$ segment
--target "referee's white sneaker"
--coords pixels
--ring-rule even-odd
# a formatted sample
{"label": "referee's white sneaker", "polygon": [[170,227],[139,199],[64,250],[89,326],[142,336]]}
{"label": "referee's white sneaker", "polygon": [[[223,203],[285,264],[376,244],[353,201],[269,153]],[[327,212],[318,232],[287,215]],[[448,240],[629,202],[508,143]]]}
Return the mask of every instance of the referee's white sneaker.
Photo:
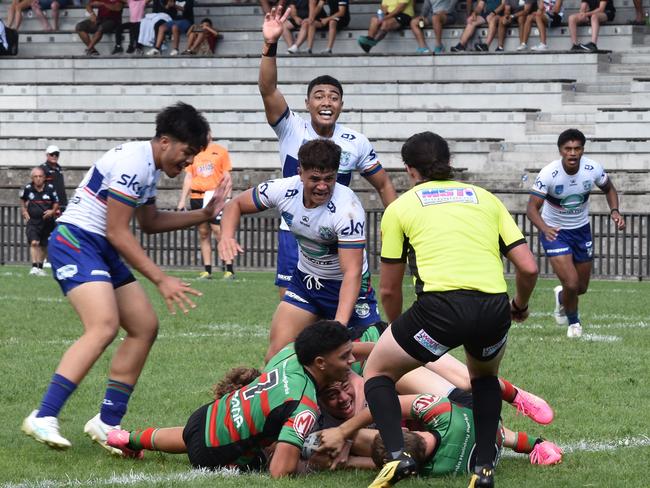
{"label": "referee's white sneaker", "polygon": [[24,433],[32,437],[36,440],[49,446],[56,449],[66,449],[72,446],[70,442],[59,434],[58,418],[52,416],[37,418],[38,410],[34,410],[23,422],[21,428]]}
{"label": "referee's white sneaker", "polygon": [[566,316],[564,306],[560,302],[559,296],[562,291],[562,285],[558,285],[553,289],[555,301],[554,317],[558,325],[568,325],[568,320]]}
{"label": "referee's white sneaker", "polygon": [[121,450],[110,446],[107,443],[107,436],[110,431],[115,430],[119,430],[121,429],[120,425],[114,426],[108,425],[101,421],[100,414],[98,414],[85,424],[84,431],[93,441],[98,443],[102,447],[114,455],[122,456],[123,454]]}
{"label": "referee's white sneaker", "polygon": [[582,335],[582,328],[579,322],[568,326],[567,331],[567,337],[570,338],[580,338]]}

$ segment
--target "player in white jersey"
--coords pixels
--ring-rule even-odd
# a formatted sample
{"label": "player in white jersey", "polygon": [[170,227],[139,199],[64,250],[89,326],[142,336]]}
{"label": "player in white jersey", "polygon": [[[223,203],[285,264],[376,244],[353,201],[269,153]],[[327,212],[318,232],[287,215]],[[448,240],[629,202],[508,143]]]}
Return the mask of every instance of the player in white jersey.
{"label": "player in white jersey", "polygon": [[151,141],[126,143],[107,152],[89,170],[68,205],[51,237],[49,247],[53,273],[62,290],[81,319],[84,330],[82,335],[64,354],[38,409],[33,411],[23,422],[22,431],[53,448],[66,449],[72,444],[59,433],[58,416],[64,404],[108,345],[115,339],[121,326],[127,333],[117,348],[111,363],[107,389],[98,415],[86,423],[84,430],[91,438],[110,451],[116,451],[106,444],[107,432],[117,429],[127,409],[128,400],[141,372],[158,330],[158,320],[149,299],[121,257],[156,285],[172,314],[176,306],[184,312],[196,306],[187,295],[201,295],[180,279],[166,274],[149,258],[131,231],[131,219],[135,215],[142,230],[150,234],[192,226],[215,217],[223,207],[230,180],[223,182],[205,208],[191,212],[161,212],[155,206],[156,184],[162,171],[169,177],[177,177],[207,143],[208,123],[194,107],[181,103],[166,108],[156,116],[156,134]]}
{"label": "player in white jersey", "polygon": [[269,350],[266,355],[266,361],[295,338],[302,329],[322,318],[337,320],[360,335],[364,329],[380,320],[365,253],[365,210],[352,190],[335,182],[341,149],[330,140],[313,140],[303,145],[299,152],[299,175],[265,182],[239,195],[225,207],[222,219],[222,239],[218,246],[221,259],[231,259],[243,250],[234,238],[241,214],[257,213],[270,208],[278,208],[298,242],[300,251],[298,264],[288,288],[274,315],[271,326]]}
{"label": "player in white jersey", "polygon": [[580,337],[582,333],[578,311],[578,296],[586,293],[592,268],[593,246],[588,211],[590,193],[595,185],[605,193],[612,220],[618,230],[624,230],[625,222],[618,208],[618,194],[610,179],[600,164],[584,156],[585,135],[577,129],[568,129],[558,136],[558,146],[561,159],[552,162],[541,170],[531,190],[527,210],[528,219],[539,229],[539,238],[554,271],[562,284],[554,288],[555,300],[555,317],[558,325],[568,325],[567,337]]}
{"label": "player in white jersey", "polygon": [[[275,56],[278,40],[282,33],[282,25],[287,16],[280,5],[266,14],[263,27],[263,34],[265,42],[259,75],[259,88],[264,104],[267,120],[278,136],[283,178],[296,175],[298,168],[298,149],[307,141],[321,138],[330,139],[341,147],[342,151],[338,174],[338,182],[349,187],[352,171],[359,171],[377,191],[385,207],[397,197],[388,175],[379,162],[371,144],[363,134],[338,124],[337,120],[343,108],[343,90],[339,81],[330,76],[319,76],[309,83],[305,104],[310,116],[309,120],[303,119],[290,110],[284,97],[277,86],[277,68]],[[284,221],[282,220],[279,235],[278,264],[275,284],[279,287],[281,296],[291,280],[291,276],[296,264],[298,253],[296,242]]]}

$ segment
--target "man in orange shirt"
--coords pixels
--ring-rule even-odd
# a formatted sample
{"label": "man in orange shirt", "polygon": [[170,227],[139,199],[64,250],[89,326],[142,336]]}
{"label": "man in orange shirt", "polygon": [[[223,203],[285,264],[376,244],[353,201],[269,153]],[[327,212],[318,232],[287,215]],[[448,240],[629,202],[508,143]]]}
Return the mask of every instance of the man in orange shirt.
{"label": "man in orange shirt", "polygon": [[[190,198],[190,208],[194,210],[204,207],[204,198],[207,192],[211,192],[215,190],[227,172],[231,171],[232,167],[229,154],[226,148],[214,142],[210,142],[205,150],[195,156],[192,164],[185,169],[186,173],[180,198],[177,206],[177,210],[185,210],[185,205],[188,194]],[[197,228],[199,233],[201,254],[204,266],[204,271],[200,273],[199,277],[205,279],[212,279],[212,262],[211,229],[218,244],[220,237],[220,223],[222,212],[214,220],[199,224]],[[232,261],[224,263],[224,279],[235,279],[234,270]],[[212,141],[212,136],[210,131],[208,139]],[[226,200],[230,200],[230,194]]]}

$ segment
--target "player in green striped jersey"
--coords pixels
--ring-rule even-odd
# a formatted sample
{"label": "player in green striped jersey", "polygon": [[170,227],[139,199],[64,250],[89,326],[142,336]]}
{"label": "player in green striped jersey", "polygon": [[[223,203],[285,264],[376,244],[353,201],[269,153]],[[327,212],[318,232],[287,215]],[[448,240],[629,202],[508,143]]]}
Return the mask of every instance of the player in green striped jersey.
{"label": "player in green striped jersey", "polygon": [[111,434],[107,443],[133,457],[141,457],[141,449],[176,453],[187,452],[191,464],[198,468],[240,467],[246,469],[261,469],[267,466],[263,448],[277,441],[274,454],[268,466],[271,476],[278,477],[295,472],[304,440],[315,425],[319,414],[315,392],[333,382],[345,380],[354,359],[347,329],[334,321],[320,321],[303,330],[294,343],[284,348],[269,361],[261,375],[248,385],[226,394],[200,408],[191,415],[185,427],[128,431],[121,430]]}

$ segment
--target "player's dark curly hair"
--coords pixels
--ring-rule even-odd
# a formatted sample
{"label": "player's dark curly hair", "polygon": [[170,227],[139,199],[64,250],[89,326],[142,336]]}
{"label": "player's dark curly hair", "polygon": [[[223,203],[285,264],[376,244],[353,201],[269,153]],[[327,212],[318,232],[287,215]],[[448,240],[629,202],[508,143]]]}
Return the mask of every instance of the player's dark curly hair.
{"label": "player's dark curly hair", "polygon": [[261,371],[252,367],[241,366],[230,369],[219,382],[213,386],[214,399],[218,399],[228,394],[253,382],[258,377],[261,375]]}
{"label": "player's dark curly hair", "polygon": [[451,157],[449,147],[447,141],[437,134],[428,131],[415,134],[408,138],[402,147],[401,152],[403,162],[407,165],[418,170],[418,171],[425,181],[436,180],[446,180],[451,178],[454,170],[450,164]]}
{"label": "player's dark curly hair", "polygon": [[163,109],[156,117],[156,127],[155,138],[159,138],[164,135],[186,144],[197,153],[206,148],[210,128],[206,119],[197,109],[190,105],[182,102],[179,102]]}
{"label": "player's dark curly hair", "polygon": [[343,89],[341,83],[335,78],[331,76],[327,75],[322,75],[315,78],[309,83],[307,91],[307,97],[309,97],[314,87],[318,85],[329,85],[335,87],[339,92],[340,97],[343,98]]}
{"label": "player's dark curly hair", "polygon": [[581,131],[577,129],[572,128],[564,131],[559,135],[557,143],[558,149],[566,143],[570,141],[579,141],[583,147],[586,142],[586,137]]}
{"label": "player's dark curly hair", "polygon": [[299,149],[298,156],[300,167],[304,170],[334,171],[338,171],[339,164],[341,156],[341,148],[332,141],[324,139],[317,139],[306,142]]}
{"label": "player's dark curly hair", "polygon": [[295,341],[294,346],[297,358],[300,364],[304,366],[311,365],[318,356],[322,356],[335,350],[350,340],[350,335],[347,328],[337,321],[329,320],[320,320],[304,329],[297,337]]}
{"label": "player's dark curly hair", "polygon": [[[407,431],[403,433],[404,439],[404,451],[408,452],[418,465],[422,467],[427,460],[426,451],[426,442],[421,436],[413,432]],[[374,438],[371,447],[371,458],[377,467],[381,467],[391,459],[389,454],[386,449],[381,437],[379,433]]]}

